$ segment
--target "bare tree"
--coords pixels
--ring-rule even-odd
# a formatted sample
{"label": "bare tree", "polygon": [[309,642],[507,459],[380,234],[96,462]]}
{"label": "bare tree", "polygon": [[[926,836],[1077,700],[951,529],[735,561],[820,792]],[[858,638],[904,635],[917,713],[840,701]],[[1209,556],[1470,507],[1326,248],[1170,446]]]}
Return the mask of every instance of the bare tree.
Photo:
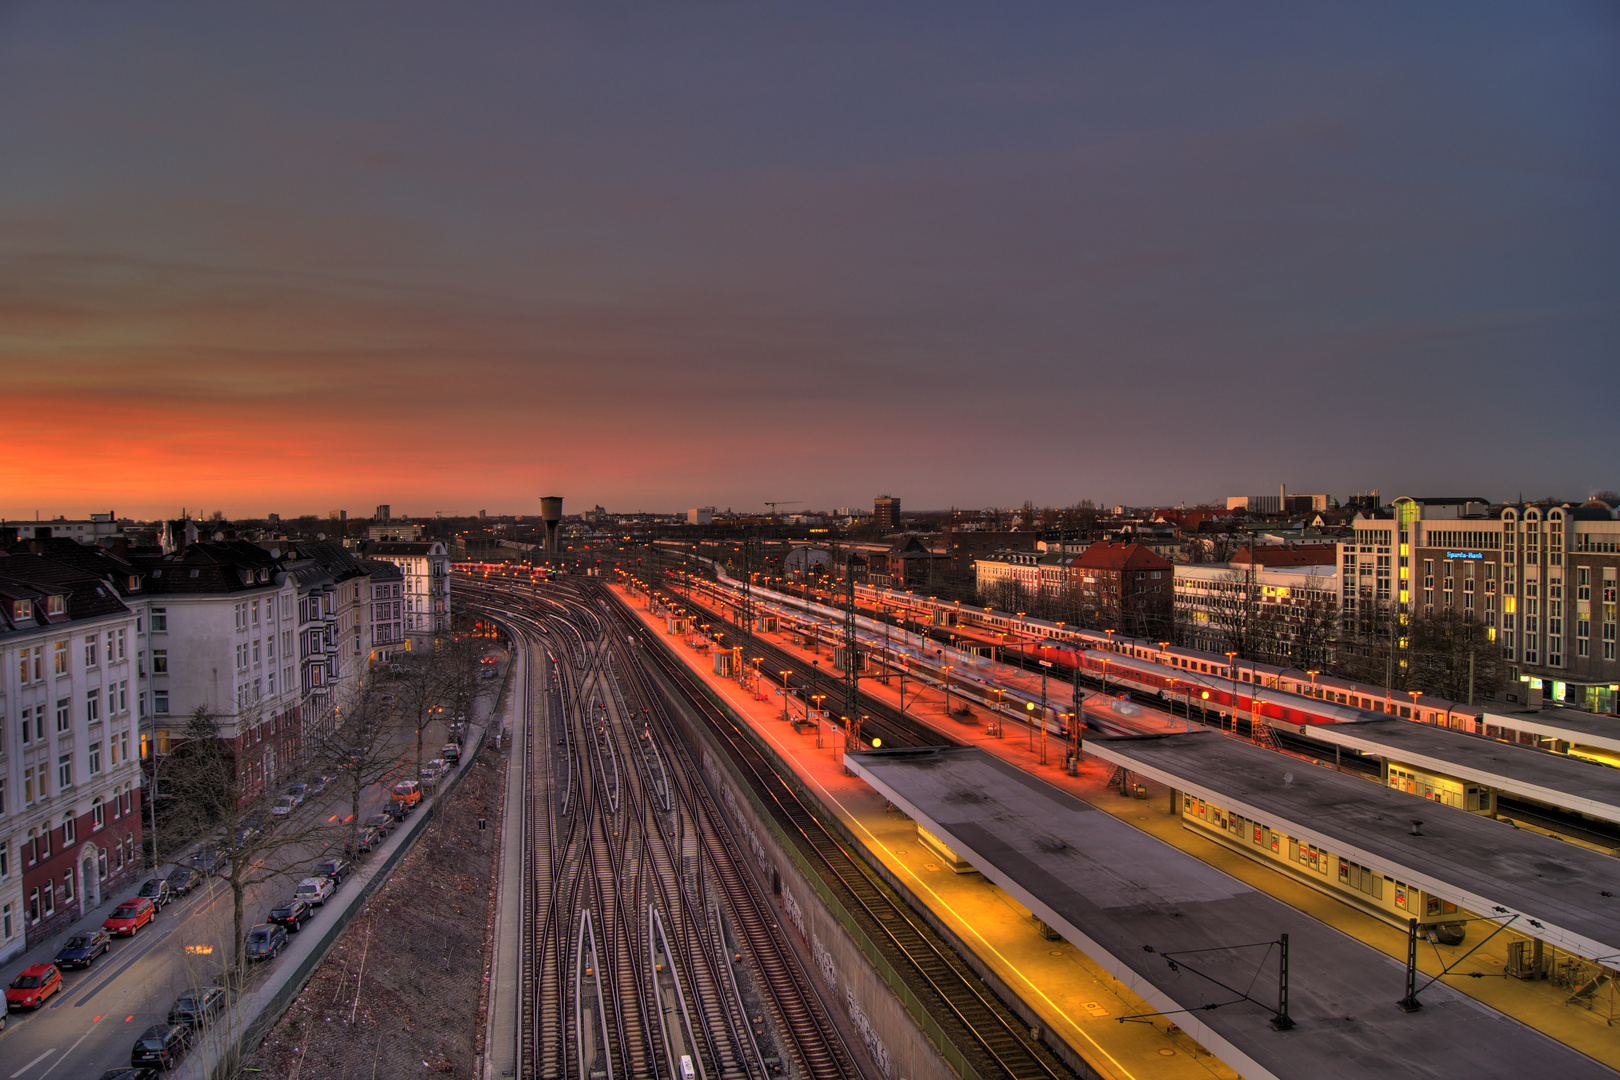
{"label": "bare tree", "polygon": [[309,807],[302,805],[285,814],[270,814],[271,794],[248,794],[243,781],[243,767],[232,741],[222,738],[219,719],[201,706],[191,716],[180,739],[171,747],[167,781],[175,823],[198,835],[214,829],[215,834],[203,850],[213,853],[213,872],[225,880],[231,892],[233,907],[233,939],[228,967],[239,972],[243,964],[245,898],[248,888],[278,877],[293,876],[298,854],[328,837],[333,829]]}
{"label": "bare tree", "polygon": [[1489,629],[1453,609],[1444,609],[1434,614],[1415,619],[1411,627],[1408,687],[1460,702],[1474,701],[1476,695],[1490,696],[1499,691],[1505,680],[1505,667],[1500,646],[1491,639]]}
{"label": "bare tree", "polygon": [[403,670],[393,683],[401,716],[415,730],[415,770],[412,774],[413,779],[420,775],[426,729],[443,707],[454,681],[450,668],[438,651],[411,654],[402,664]]}
{"label": "bare tree", "polygon": [[348,852],[358,851],[361,798],[368,788],[391,778],[403,771],[399,738],[405,727],[392,713],[384,700],[385,693],[373,686],[357,693],[348,705],[339,709],[334,722],[311,750],[312,760],[336,778],[336,784],[349,801]]}

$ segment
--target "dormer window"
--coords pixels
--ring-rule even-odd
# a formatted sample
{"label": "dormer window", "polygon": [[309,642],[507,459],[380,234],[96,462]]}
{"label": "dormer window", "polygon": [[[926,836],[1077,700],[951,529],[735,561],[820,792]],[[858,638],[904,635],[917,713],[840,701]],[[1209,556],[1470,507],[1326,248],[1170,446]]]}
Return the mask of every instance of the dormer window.
{"label": "dormer window", "polygon": [[59,594],[53,594],[47,597],[47,613],[51,616],[60,616],[66,614],[66,596]]}
{"label": "dormer window", "polygon": [[13,618],[19,621],[26,621],[33,619],[32,603],[27,600],[18,600],[13,602]]}

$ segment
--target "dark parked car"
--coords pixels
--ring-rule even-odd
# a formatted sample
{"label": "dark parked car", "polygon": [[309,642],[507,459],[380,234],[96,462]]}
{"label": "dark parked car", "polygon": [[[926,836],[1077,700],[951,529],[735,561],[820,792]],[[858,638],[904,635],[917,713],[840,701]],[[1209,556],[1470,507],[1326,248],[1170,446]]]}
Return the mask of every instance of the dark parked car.
{"label": "dark parked car", "polygon": [[363,825],[377,830],[385,836],[391,833],[400,822],[391,813],[378,813],[366,819]]}
{"label": "dark parked car", "polygon": [[193,866],[178,866],[169,873],[166,878],[172,896],[184,896],[201,884],[203,877],[202,873]]}
{"label": "dark parked car", "polygon": [[342,859],[333,858],[319,861],[314,868],[314,873],[329,878],[333,883],[334,889],[340,887],[347,878],[352,875],[353,869],[352,864]]}
{"label": "dark parked car", "polygon": [[156,1024],[146,1029],[134,1045],[131,1054],[131,1066],[156,1066],[162,1069],[172,1068],[184,1054],[192,1041],[192,1029],[186,1025]]}
{"label": "dark parked car", "polygon": [[54,961],[59,968],[88,968],[97,957],[109,951],[111,938],[106,930],[98,928],[93,930],[77,934],[70,938],[55,956]]}
{"label": "dark parked car", "polygon": [[225,864],[225,855],[215,847],[205,847],[193,854],[187,861],[188,865],[206,874],[220,870]]}
{"label": "dark parked car", "polygon": [[286,947],[288,939],[286,930],[281,926],[273,924],[261,924],[253,928],[247,933],[245,955],[248,960],[272,960]]}
{"label": "dark parked car", "polygon": [[411,807],[400,801],[391,800],[384,806],[384,813],[397,823],[402,821],[409,815]]}
{"label": "dark parked car", "polygon": [[316,777],[309,782],[307,795],[313,795],[319,794],[324,791],[331,781],[330,777],[323,775]]}
{"label": "dark parked car", "polygon": [[312,906],[303,899],[289,898],[275,906],[269,914],[267,921],[295,933],[301,929],[302,925],[310,920],[314,914]]}
{"label": "dark parked car", "polygon": [[224,1009],[227,999],[225,992],[221,987],[193,987],[180,995],[170,1009],[167,1019],[169,1024],[189,1026],[195,1028],[204,1026]]}
{"label": "dark parked car", "polygon": [[367,853],[383,841],[383,837],[380,831],[368,826],[360,828],[358,836],[358,847],[353,840],[345,842],[345,854],[351,858],[355,855]]}
{"label": "dark parked car", "polygon": [[160,878],[152,878],[144,882],[137,895],[141,898],[150,899],[159,911],[172,899],[172,894],[166,879]]}

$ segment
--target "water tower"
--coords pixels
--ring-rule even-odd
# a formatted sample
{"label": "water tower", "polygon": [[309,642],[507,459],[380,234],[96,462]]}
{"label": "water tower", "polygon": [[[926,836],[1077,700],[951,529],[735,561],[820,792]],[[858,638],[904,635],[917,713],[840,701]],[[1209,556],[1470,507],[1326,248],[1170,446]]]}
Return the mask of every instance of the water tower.
{"label": "water tower", "polygon": [[540,497],[541,509],[541,517],[544,527],[545,537],[544,546],[547,557],[554,557],[557,552],[557,532],[562,516],[562,496]]}

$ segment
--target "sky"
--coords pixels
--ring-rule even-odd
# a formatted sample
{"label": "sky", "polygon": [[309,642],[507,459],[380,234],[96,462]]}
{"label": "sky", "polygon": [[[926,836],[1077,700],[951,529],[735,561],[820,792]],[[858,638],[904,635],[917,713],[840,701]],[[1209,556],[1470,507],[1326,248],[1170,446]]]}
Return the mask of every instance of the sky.
{"label": "sky", "polygon": [[1274,491],[1579,498],[1620,485],[1620,9],[1609,3],[971,5],[959,4],[16,4],[0,1],[0,392],[8,438],[0,457],[0,516],[315,513],[536,512],[538,495],[563,494],[566,510],[862,506],[891,493],[909,509],[1096,502],[1163,505]]}

